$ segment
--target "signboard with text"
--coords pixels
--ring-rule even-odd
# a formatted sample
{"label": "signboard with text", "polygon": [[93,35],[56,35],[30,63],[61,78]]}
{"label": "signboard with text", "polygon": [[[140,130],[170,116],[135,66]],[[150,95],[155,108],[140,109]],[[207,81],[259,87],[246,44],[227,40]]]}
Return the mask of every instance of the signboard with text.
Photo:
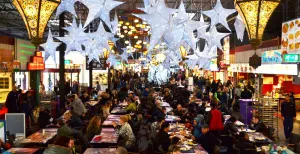
{"label": "signboard with text", "polygon": [[290,53],[288,54],[293,53],[297,54],[300,53],[300,19],[294,19],[296,20],[287,21],[289,22],[284,22],[282,25],[282,33],[281,48],[283,52],[283,54]]}
{"label": "signboard with text", "polygon": [[283,62],[282,58],[282,54],[281,50],[270,50],[272,51],[267,51],[263,52],[262,56],[261,60],[262,58],[262,64],[281,64]]}
{"label": "signboard with text", "polygon": [[300,55],[298,54],[284,54],[284,58],[283,59],[284,63],[299,63],[300,61]]}
{"label": "signboard with text", "polygon": [[[92,62],[91,60],[93,70],[106,70],[106,65],[107,67],[106,62],[107,61],[103,58],[99,58],[100,62],[100,63],[97,61],[93,59]],[[88,62],[89,60],[89,59],[86,55],[86,70],[89,70],[89,66],[90,66]]]}

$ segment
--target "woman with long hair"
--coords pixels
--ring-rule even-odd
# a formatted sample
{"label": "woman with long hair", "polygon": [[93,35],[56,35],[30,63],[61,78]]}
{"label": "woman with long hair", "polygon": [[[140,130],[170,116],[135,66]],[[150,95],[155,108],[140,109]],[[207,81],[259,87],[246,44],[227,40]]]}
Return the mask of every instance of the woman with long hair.
{"label": "woman with long hair", "polygon": [[119,137],[118,142],[119,146],[123,146],[124,147],[128,150],[130,150],[134,148],[135,144],[135,137],[133,133],[132,129],[128,122],[129,120],[129,119],[128,115],[123,115],[122,117],[121,115],[119,122],[120,126],[117,125],[116,122],[112,122],[113,126],[115,127],[116,133]]}
{"label": "woman with long hair", "polygon": [[89,141],[91,141],[95,135],[99,135],[101,131],[101,120],[100,116],[94,116],[91,121],[90,121],[86,131],[86,136]]}

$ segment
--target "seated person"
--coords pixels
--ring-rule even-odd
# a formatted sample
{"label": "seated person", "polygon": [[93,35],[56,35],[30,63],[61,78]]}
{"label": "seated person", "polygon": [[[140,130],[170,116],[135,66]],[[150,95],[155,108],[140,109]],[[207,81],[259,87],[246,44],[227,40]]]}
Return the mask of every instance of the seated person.
{"label": "seated person", "polygon": [[181,154],[180,147],[179,147],[175,145],[171,145],[168,149],[168,154]]}
{"label": "seated person", "polygon": [[235,116],[231,116],[226,122],[224,126],[223,134],[224,133],[226,135],[232,135],[237,133],[238,131],[238,130],[235,124],[237,122],[237,118]]}
{"label": "seated person", "polygon": [[67,125],[64,120],[65,119],[59,119],[58,122],[58,127],[59,127],[57,131],[57,137],[63,136],[67,137],[71,137],[78,134],[78,131],[74,130]]}
{"label": "seated person", "polygon": [[171,144],[171,142],[170,137],[168,133],[170,128],[169,123],[166,123],[166,122],[162,124],[160,129],[155,138],[154,144],[155,146],[156,151],[160,151],[159,146],[162,146],[162,150],[166,152],[167,150],[168,152],[168,148]]}
{"label": "seated person", "polygon": [[79,128],[84,127],[84,123],[83,122],[80,118],[75,112],[76,111],[72,110],[71,111],[67,113],[64,115],[64,119],[66,120],[68,125],[72,128]]}
{"label": "seated person", "polygon": [[194,119],[193,125],[193,129],[192,131],[193,135],[192,139],[195,140],[199,140],[199,139],[202,135],[202,126],[204,123],[204,116],[200,114]]}
{"label": "seated person", "polygon": [[250,129],[252,129],[256,131],[257,132],[259,132],[266,136],[268,136],[268,131],[267,127],[264,123],[260,118],[260,117],[256,115],[257,116],[253,116],[252,121],[253,124],[251,124]]}
{"label": "seated person", "polygon": [[81,101],[84,103],[88,102],[90,99],[88,94],[87,91],[82,91],[81,95],[82,94],[80,97]]}
{"label": "seated person", "polygon": [[127,99],[128,106],[126,108],[127,111],[130,112],[135,112],[136,110],[136,104],[135,103],[130,100],[132,99]]}
{"label": "seated person", "polygon": [[219,143],[218,139],[213,135],[214,134],[210,132],[208,124],[203,124],[202,127],[202,134],[203,134],[199,139],[198,141],[201,145],[209,154],[213,154],[214,153],[214,149]]}
{"label": "seated person", "polygon": [[64,136],[60,136],[58,137],[57,137],[54,143],[55,144],[50,144],[46,149],[43,154],[73,154],[73,150],[71,149],[73,145],[70,143],[72,142],[69,137]]}
{"label": "seated person", "polygon": [[50,125],[50,121],[51,117],[50,112],[48,109],[45,109],[41,108],[41,110],[39,114],[38,121],[40,128],[45,128],[49,123]]}
{"label": "seated person", "polygon": [[240,149],[240,153],[242,154],[246,153],[245,150],[248,149],[256,149],[255,145],[253,144],[249,141],[249,137],[247,133],[245,132],[240,132],[239,135],[239,139],[237,143],[236,141],[235,147],[239,149]]}
{"label": "seated person", "polygon": [[173,112],[173,115],[179,116],[182,120],[183,115],[184,117],[186,113],[187,115],[188,110],[185,108],[183,108],[179,103],[177,106],[177,110],[176,108]]}
{"label": "seated person", "polygon": [[155,123],[154,121],[151,125],[151,132],[159,132],[162,122],[164,122],[164,119],[161,117],[157,117]]}
{"label": "seated person", "polygon": [[86,136],[89,142],[90,141],[91,141],[95,135],[100,135],[101,129],[101,118],[98,116],[94,116],[91,121],[90,121],[86,131]]}
{"label": "seated person", "polygon": [[116,133],[118,136],[118,142],[119,146],[123,146],[124,147],[128,150],[131,150],[135,145],[135,137],[133,133],[132,129],[128,122],[129,118],[128,119],[128,115],[124,115],[120,117],[119,124],[121,125],[117,125],[116,122],[112,122],[113,125],[115,129]]}

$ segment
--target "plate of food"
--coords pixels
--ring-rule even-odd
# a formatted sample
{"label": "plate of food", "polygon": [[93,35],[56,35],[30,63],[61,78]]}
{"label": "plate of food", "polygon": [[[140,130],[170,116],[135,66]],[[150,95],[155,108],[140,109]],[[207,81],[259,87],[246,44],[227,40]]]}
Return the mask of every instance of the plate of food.
{"label": "plate of food", "polygon": [[255,136],[254,139],[259,141],[263,141],[267,139],[266,138],[261,136]]}

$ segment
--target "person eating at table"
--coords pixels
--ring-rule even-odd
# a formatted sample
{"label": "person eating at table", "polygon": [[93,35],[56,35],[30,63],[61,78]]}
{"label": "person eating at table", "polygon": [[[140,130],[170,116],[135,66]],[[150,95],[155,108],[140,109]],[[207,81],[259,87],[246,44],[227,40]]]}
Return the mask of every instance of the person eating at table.
{"label": "person eating at table", "polygon": [[88,95],[87,91],[82,91],[81,95],[82,94],[80,97],[81,101],[84,103],[88,102],[89,101],[90,101],[89,95]]}
{"label": "person eating at table", "polygon": [[251,123],[250,129],[252,129],[256,131],[257,132],[259,132],[266,136],[268,136],[268,131],[267,127],[258,115],[254,115],[256,116],[253,116],[252,121],[252,125]]}
{"label": "person eating at table", "polygon": [[94,116],[89,123],[87,128],[86,131],[86,136],[89,142],[90,141],[91,141],[95,135],[99,135],[101,132],[101,118],[98,116]]}
{"label": "person eating at table", "polygon": [[213,154],[214,152],[214,150],[215,146],[219,144],[219,141],[218,140],[210,130],[209,125],[207,124],[203,124],[202,129],[202,133],[203,135],[198,139],[198,143],[202,145],[201,146],[210,154]]}
{"label": "person eating at table", "polygon": [[171,141],[170,137],[168,133],[170,129],[170,127],[169,123],[165,122],[161,125],[161,127],[155,138],[154,144],[155,146],[156,151],[157,151],[161,150],[158,148],[161,146],[163,151],[168,151],[168,147],[171,145]]}
{"label": "person eating at table", "polygon": [[225,124],[223,132],[225,135],[233,135],[239,132],[238,131],[238,130],[235,124],[237,122],[237,118],[235,116],[231,116],[225,123]]}
{"label": "person eating at table", "polygon": [[67,113],[64,115],[64,119],[66,120],[68,125],[72,128],[74,128],[83,127],[84,125],[83,121],[82,121],[78,115],[76,114],[74,110],[71,110],[71,111]]}
{"label": "person eating at table", "polygon": [[54,144],[50,144],[43,153],[44,154],[72,154],[75,152],[72,150],[71,143],[70,145],[71,139],[69,137],[63,136],[59,136],[59,138],[58,136],[54,142]]}
{"label": "person eating at table", "polygon": [[164,118],[160,117],[156,117],[156,121],[151,124],[151,132],[157,132],[155,133],[159,132],[160,128],[161,128],[161,124],[164,122]]}
{"label": "person eating at table", "polygon": [[132,129],[128,122],[128,116],[126,115],[124,115],[120,117],[119,123],[120,125],[118,126],[113,120],[112,124],[114,127],[116,131],[116,133],[119,137],[118,138],[118,144],[121,146],[125,147],[129,151],[133,149],[135,145],[135,137],[133,133]]}
{"label": "person eating at table", "polygon": [[57,135],[58,137],[61,136],[71,137],[78,134],[79,132],[71,128],[65,123],[64,119],[59,119],[58,122],[58,127],[59,127],[57,131]]}
{"label": "person eating at table", "polygon": [[240,132],[239,134],[239,138],[237,143],[236,141],[235,147],[239,149],[240,149],[240,153],[243,154],[244,154],[247,152],[244,150],[249,149],[256,149],[255,145],[253,144],[249,141],[249,137],[247,133],[245,132]]}
{"label": "person eating at table", "polygon": [[197,141],[202,135],[202,126],[204,122],[204,116],[202,115],[197,115],[197,116],[194,120],[192,132],[193,134],[192,139]]}
{"label": "person eating at table", "polygon": [[128,106],[126,108],[127,111],[130,112],[135,112],[136,110],[136,104],[132,102],[132,100],[131,99],[127,99]]}
{"label": "person eating at table", "polygon": [[187,115],[188,110],[187,112],[187,109],[183,108],[181,104],[178,104],[177,107],[178,108],[173,111],[173,115],[175,115],[179,117],[181,119],[183,119],[183,117],[186,113]]}

